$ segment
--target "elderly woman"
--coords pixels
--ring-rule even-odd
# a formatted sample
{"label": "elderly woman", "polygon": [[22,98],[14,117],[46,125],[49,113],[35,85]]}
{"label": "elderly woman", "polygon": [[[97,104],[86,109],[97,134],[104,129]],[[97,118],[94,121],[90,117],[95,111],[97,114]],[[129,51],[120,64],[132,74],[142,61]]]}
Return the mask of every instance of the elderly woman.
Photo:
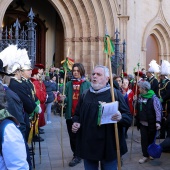
{"label": "elderly woman", "polygon": [[134,95],[133,91],[129,88],[129,80],[127,78],[123,78],[122,91],[122,93],[127,104],[130,110],[131,114],[133,114],[134,113],[133,108],[133,103],[132,105]]}
{"label": "elderly woman", "polygon": [[150,157],[149,156],[147,150],[148,146],[152,143],[153,143],[155,135],[156,135],[156,130],[159,130],[161,121],[162,108],[161,104],[159,100],[156,96],[154,92],[155,91],[150,90],[151,88],[151,86],[149,82],[146,81],[142,82],[142,81],[138,84],[139,86],[139,92],[140,92],[137,103],[137,116],[136,114],[137,122],[137,128],[140,129],[141,137],[141,145],[143,156],[143,158],[139,159],[139,163],[143,163],[149,160],[149,158],[152,159],[154,158]]}
{"label": "elderly woman", "polygon": [[[129,80],[127,78],[123,78],[122,91],[122,93],[127,104],[129,108],[132,115],[134,114],[133,103],[133,99],[134,95],[133,91],[129,88]],[[129,128],[130,127],[126,127],[125,130],[125,134],[126,140],[128,137],[127,132]]]}

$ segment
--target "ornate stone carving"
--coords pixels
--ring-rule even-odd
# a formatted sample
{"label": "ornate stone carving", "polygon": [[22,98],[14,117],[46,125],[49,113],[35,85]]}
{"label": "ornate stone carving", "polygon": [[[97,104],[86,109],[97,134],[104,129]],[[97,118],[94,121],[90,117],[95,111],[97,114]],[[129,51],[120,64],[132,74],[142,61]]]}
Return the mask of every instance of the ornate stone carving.
{"label": "ornate stone carving", "polygon": [[65,38],[65,42],[103,42],[104,37],[97,36],[95,37],[79,37]]}

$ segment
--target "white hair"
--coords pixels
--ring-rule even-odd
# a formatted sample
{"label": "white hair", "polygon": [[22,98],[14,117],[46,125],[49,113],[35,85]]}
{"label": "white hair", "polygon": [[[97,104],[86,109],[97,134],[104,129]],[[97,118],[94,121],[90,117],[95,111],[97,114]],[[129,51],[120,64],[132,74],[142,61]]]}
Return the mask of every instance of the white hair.
{"label": "white hair", "polygon": [[110,77],[110,73],[108,68],[105,66],[101,65],[97,65],[97,67],[96,65],[94,69],[97,68],[101,68],[105,71],[104,72],[105,77]]}
{"label": "white hair", "polygon": [[142,81],[138,83],[138,86],[143,89],[147,91],[151,89],[151,86],[149,82],[145,81]]}

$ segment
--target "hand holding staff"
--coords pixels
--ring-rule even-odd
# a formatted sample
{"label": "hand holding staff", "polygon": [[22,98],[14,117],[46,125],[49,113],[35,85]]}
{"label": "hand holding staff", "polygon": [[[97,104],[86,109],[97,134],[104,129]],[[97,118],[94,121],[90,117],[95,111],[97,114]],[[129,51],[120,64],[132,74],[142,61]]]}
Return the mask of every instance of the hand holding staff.
{"label": "hand holding staff", "polygon": [[[111,66],[111,57],[114,52],[114,46],[111,40],[110,41],[110,37],[107,33],[104,38],[104,47],[105,47],[104,51],[107,55],[105,56],[108,57],[110,76],[111,93],[112,98],[112,102],[116,101],[115,100],[114,94],[113,83],[112,69]],[[121,170],[121,165],[120,154],[119,139],[118,132],[117,123],[114,124],[115,134],[116,144],[117,152],[118,168],[118,170]],[[107,58],[106,60],[106,65],[107,63]]]}

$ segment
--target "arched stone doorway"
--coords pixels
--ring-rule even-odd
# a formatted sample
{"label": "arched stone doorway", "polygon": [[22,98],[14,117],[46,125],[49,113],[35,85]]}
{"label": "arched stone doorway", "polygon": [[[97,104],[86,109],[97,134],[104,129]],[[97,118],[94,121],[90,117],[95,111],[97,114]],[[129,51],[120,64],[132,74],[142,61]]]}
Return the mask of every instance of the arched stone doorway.
{"label": "arched stone doorway", "polygon": [[143,56],[143,63],[144,67],[148,68],[148,65],[152,59],[156,60],[158,64],[162,64],[159,62],[162,60],[170,60],[170,41],[169,43],[170,35],[170,31],[169,33],[170,28],[166,21],[163,13],[161,3],[157,14],[149,23],[148,23],[144,33],[142,42]]}
{"label": "arched stone doorway", "polygon": [[153,59],[157,61],[158,65],[160,63],[159,58],[159,49],[156,39],[153,35],[150,35],[147,40],[146,45],[146,50],[147,48],[146,55],[146,69],[150,68],[149,67],[149,64],[152,59],[153,61]]}
{"label": "arched stone doorway", "polygon": [[[119,27],[119,20],[116,14],[120,13],[119,5],[117,1],[118,0],[108,1],[99,0],[95,1],[86,1],[82,0],[74,1],[48,0],[44,1],[40,0],[22,0],[28,8],[28,11],[31,6],[35,14],[38,14],[43,22],[45,19],[45,24],[48,29],[46,33],[46,65],[49,66],[53,64],[52,59],[55,52],[55,64],[60,66],[60,62],[67,54],[67,50],[70,46],[70,57],[77,62],[82,62],[84,65],[86,70],[90,73],[94,62],[94,65],[100,64],[104,64],[105,59],[105,55],[103,51],[103,40],[105,33],[105,25],[107,25],[108,32],[111,37],[114,38],[115,29]],[[2,0],[0,4],[0,21],[2,24],[2,18],[5,14],[7,8],[11,2],[13,3],[17,0]],[[121,39],[126,39],[126,33],[125,31]],[[58,20],[60,20],[62,24],[59,24]],[[127,20],[123,25],[126,25]],[[122,3],[125,5],[127,3]]]}
{"label": "arched stone doorway", "polygon": [[[4,15],[3,21],[2,23],[3,27],[9,26],[7,27],[9,28],[13,25],[17,18],[18,18],[19,21],[22,29],[23,25],[26,29],[25,23],[28,22],[28,15],[30,8],[32,8],[35,15],[34,22],[37,24],[35,28],[36,30],[36,63],[41,63],[47,65],[47,69],[50,65],[60,66],[60,61],[63,60],[64,56],[64,33],[62,23],[60,18],[58,14],[53,7],[48,1],[42,1],[46,3],[41,3],[42,6],[37,9],[36,10],[37,6],[38,5],[36,1],[20,0],[14,0],[8,7]],[[48,17],[44,17],[44,16],[43,10],[40,9],[42,7],[47,7],[53,13]],[[50,17],[54,19],[51,23],[49,23],[49,19]]]}

